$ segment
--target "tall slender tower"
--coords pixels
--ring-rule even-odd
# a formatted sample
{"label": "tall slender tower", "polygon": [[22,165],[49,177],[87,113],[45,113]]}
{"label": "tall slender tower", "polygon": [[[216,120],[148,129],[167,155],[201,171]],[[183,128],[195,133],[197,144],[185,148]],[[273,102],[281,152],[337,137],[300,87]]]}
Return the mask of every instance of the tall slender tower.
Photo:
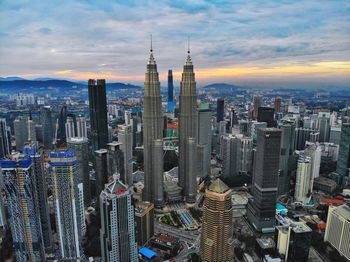
{"label": "tall slender tower", "polygon": [[92,147],[94,151],[101,149],[106,149],[108,141],[108,129],[107,112],[106,89],[106,84],[104,79],[97,79],[99,80],[90,79],[88,82],[89,99],[90,117],[91,129]]}
{"label": "tall slender tower", "polygon": [[[196,157],[197,153],[196,146],[190,146],[191,143],[197,144],[197,101],[195,75],[193,69],[193,65],[191,60],[190,51],[188,50],[187,60],[184,65],[182,76],[182,80],[180,84],[180,92],[179,101],[180,105],[179,120],[179,185],[183,188],[183,192],[187,202],[191,203],[195,202],[195,197],[197,169],[196,166],[192,167],[189,165],[196,165]],[[190,156],[194,160],[190,162]],[[189,171],[193,169],[193,173]]]}
{"label": "tall slender tower", "polygon": [[172,70],[168,70],[168,109],[168,113],[173,113],[174,111],[174,93],[173,89],[174,89],[173,83],[173,79]]}
{"label": "tall slender tower", "polygon": [[147,70],[145,74],[144,93],[144,130],[143,134],[144,140],[144,163],[145,183],[143,200],[149,201],[154,203],[157,208],[163,205],[163,157],[156,158],[156,154],[162,156],[162,145],[160,148],[159,144],[162,144],[163,132],[163,121],[161,105],[161,98],[159,76],[157,70],[157,65],[153,55],[153,51],[151,46],[150,53],[150,57],[147,66]]}

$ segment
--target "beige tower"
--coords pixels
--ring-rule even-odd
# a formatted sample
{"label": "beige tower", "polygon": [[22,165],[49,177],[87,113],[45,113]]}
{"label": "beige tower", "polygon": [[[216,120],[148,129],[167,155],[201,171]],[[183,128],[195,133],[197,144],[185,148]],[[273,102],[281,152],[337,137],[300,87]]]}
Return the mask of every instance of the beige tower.
{"label": "beige tower", "polygon": [[231,261],[233,257],[233,250],[232,243],[233,239],[232,230],[232,212],[231,191],[220,179],[216,179],[205,192],[205,198],[203,208],[202,237],[201,235],[201,255],[202,261],[207,262],[218,261],[222,262]]}

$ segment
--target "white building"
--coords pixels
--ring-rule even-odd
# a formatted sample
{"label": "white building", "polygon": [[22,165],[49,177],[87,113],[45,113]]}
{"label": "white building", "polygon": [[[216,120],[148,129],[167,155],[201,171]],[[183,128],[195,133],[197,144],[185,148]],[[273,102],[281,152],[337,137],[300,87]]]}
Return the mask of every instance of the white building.
{"label": "white building", "polygon": [[309,195],[312,191],[313,185],[312,168],[311,162],[311,158],[303,155],[300,155],[299,157],[297,169],[296,179],[295,192],[295,196],[294,194],[295,201],[297,201],[301,202],[305,204],[308,202],[309,196]]}

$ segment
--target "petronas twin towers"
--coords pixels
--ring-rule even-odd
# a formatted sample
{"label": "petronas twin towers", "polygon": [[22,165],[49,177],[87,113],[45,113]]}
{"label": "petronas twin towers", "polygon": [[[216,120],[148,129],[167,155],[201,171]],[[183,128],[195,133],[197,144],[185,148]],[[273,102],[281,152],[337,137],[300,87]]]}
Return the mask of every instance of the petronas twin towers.
{"label": "petronas twin towers", "polygon": [[[143,133],[144,139],[144,194],[143,199],[154,203],[156,207],[162,207],[164,204],[163,189],[163,118],[161,104],[162,100],[160,90],[160,85],[156,62],[153,55],[153,51],[151,47],[150,56],[145,74],[144,93],[144,129]],[[179,100],[180,104],[179,125],[179,186],[181,186],[184,198],[188,203],[194,203],[196,199],[196,179],[197,175],[196,171],[197,143],[197,101],[195,75],[193,69],[193,65],[191,60],[190,51],[188,51],[187,59],[184,65],[180,87],[180,95]]]}

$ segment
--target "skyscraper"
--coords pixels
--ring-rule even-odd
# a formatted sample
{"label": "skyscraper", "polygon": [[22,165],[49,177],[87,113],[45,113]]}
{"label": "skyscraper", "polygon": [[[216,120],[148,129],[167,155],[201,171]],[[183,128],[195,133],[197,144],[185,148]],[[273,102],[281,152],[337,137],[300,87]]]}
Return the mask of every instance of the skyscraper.
{"label": "skyscraper", "polygon": [[31,159],[22,155],[14,160],[0,160],[2,179],[8,203],[8,208],[12,238],[17,262],[25,262],[29,261],[38,262],[45,261],[44,243],[43,243],[39,212],[39,207],[37,206],[36,195],[37,190],[35,183],[35,179],[33,176]]}
{"label": "skyscraper", "polygon": [[58,118],[58,122],[57,139],[57,145],[58,147],[66,143],[66,131],[65,124],[67,120],[67,105],[66,107],[65,105],[61,107]]}
{"label": "skyscraper", "polygon": [[257,118],[258,122],[265,122],[267,123],[267,127],[275,127],[274,112],[274,108],[266,107],[259,107],[258,110],[258,114]]}
{"label": "skyscraper", "polygon": [[6,123],[6,119],[2,118],[0,118],[0,159],[5,157],[11,153],[10,150],[10,141],[8,135],[8,130]]}
{"label": "skyscraper", "polygon": [[108,143],[107,162],[108,170],[108,176],[112,178],[114,174],[116,174],[120,175],[120,179],[123,183],[127,183],[125,182],[126,180],[124,167],[124,155],[121,149],[122,147],[122,143],[114,141],[110,143]]}
{"label": "skyscraper", "polygon": [[311,176],[313,179],[319,177],[320,169],[321,162],[322,150],[321,146],[315,143],[313,144],[308,145],[304,152],[305,152],[305,155],[311,158]]}
{"label": "skyscraper", "polygon": [[87,135],[87,129],[86,118],[83,116],[79,116],[76,119],[76,123],[77,129],[76,136],[78,137],[85,138],[89,137]]}
{"label": "skyscraper", "polygon": [[201,257],[203,262],[222,261],[231,261],[233,257],[233,249],[232,245],[233,241],[232,216],[232,205],[231,196],[232,190],[227,187],[220,179],[216,179],[205,192],[205,196],[203,210],[201,242],[200,247]]}
{"label": "skyscraper", "polygon": [[132,130],[132,126],[128,124],[129,125],[119,125],[118,140],[118,141],[122,143],[121,148],[122,151],[124,156],[124,178],[123,182],[130,186],[133,184],[133,179],[132,175],[133,171],[133,166],[132,162],[133,158],[132,153],[132,148],[133,140],[132,142],[133,137]]}
{"label": "skyscraper", "polygon": [[220,98],[218,99],[217,100],[217,123],[222,122],[220,121],[224,121],[224,99]]}
{"label": "skyscraper", "polygon": [[137,242],[139,246],[141,246],[145,245],[150,238],[154,235],[154,206],[152,203],[145,201],[138,201],[135,205],[135,211],[136,233],[136,242]]}
{"label": "skyscraper", "polygon": [[274,101],[274,108],[276,113],[282,112],[281,111],[281,106],[282,98],[280,97],[276,97]]}
{"label": "skyscraper", "polygon": [[312,167],[311,162],[311,158],[304,155],[300,155],[298,161],[296,178],[295,191],[294,197],[296,202],[297,201],[306,204],[308,203],[309,197],[312,191],[313,185],[313,179],[311,169]]}
{"label": "skyscraper", "polygon": [[161,98],[159,76],[157,70],[157,65],[153,55],[153,51],[151,47],[150,56],[147,66],[147,70],[145,74],[144,93],[144,115],[143,122],[144,128],[143,132],[144,152],[144,183],[143,200],[153,202],[157,208],[163,206],[163,157],[162,159],[163,151],[162,145],[163,125],[163,120],[161,104]]}
{"label": "skyscraper", "polygon": [[101,193],[99,199],[100,199],[101,227],[100,231],[101,247],[101,256],[103,262],[113,262],[117,261],[130,262],[138,262],[137,245],[135,239],[134,208],[132,204],[132,194],[128,187],[120,181],[116,180],[106,185],[105,189]]}
{"label": "skyscraper", "polygon": [[83,184],[84,192],[84,206],[88,206],[91,202],[91,190],[90,186],[89,167],[89,146],[88,139],[83,137],[73,137],[67,139],[67,148],[73,149],[75,152],[77,162],[78,166],[78,184],[81,183]]}
{"label": "skyscraper", "polygon": [[68,116],[65,123],[65,129],[66,139],[68,139],[76,137],[76,123],[75,118],[72,117],[74,116]]}
{"label": "skyscraper", "polygon": [[328,112],[319,112],[317,121],[317,125],[319,130],[320,135],[319,136],[319,141],[322,142],[329,142],[330,128],[330,113]]}
{"label": "skyscraper", "polygon": [[201,177],[205,177],[210,175],[211,148],[212,138],[211,122],[212,112],[210,109],[199,109],[198,112],[198,135],[197,133],[198,141],[197,140],[198,145],[197,150],[198,156],[197,160],[198,164],[198,171],[197,175]]}
{"label": "skyscraper", "polygon": [[47,198],[47,186],[46,175],[44,167],[44,160],[42,152],[38,150],[35,144],[24,147],[23,153],[30,158],[32,162],[32,166],[31,171],[36,190],[34,195],[35,197],[36,205],[38,208],[38,216],[40,217],[40,221],[44,246],[46,251],[52,251],[53,243],[52,236],[51,223],[49,215],[49,210]]}
{"label": "skyscraper", "polygon": [[174,92],[173,79],[172,70],[168,70],[168,110],[167,108],[168,113],[173,113],[174,111]]}
{"label": "skyscraper", "polygon": [[101,149],[95,151],[95,162],[96,182],[96,196],[100,196],[99,195],[104,188],[106,183],[108,182],[108,176],[107,153],[108,153],[107,149]]}
{"label": "skyscraper", "polygon": [[[190,55],[190,51],[188,51],[187,59],[185,63],[182,75],[182,80],[180,84],[180,89],[179,104],[180,109],[179,116],[179,184],[183,190],[184,196],[187,202],[192,203],[196,201],[195,197],[197,170],[197,161],[196,163],[197,152],[197,100],[195,76],[192,61]],[[193,140],[194,145],[192,149],[190,144],[190,140]],[[193,157],[193,161],[189,160]],[[194,164],[194,168],[190,166]],[[189,171],[193,169],[193,173]],[[194,151],[190,152],[190,150]]]}
{"label": "skyscraper", "polygon": [[350,160],[350,123],[343,123],[342,125],[341,134],[341,138],[339,148],[339,154],[337,164],[337,170],[336,168],[337,173],[343,176],[349,176]]}
{"label": "skyscraper", "polygon": [[50,153],[50,165],[52,169],[53,183],[53,189],[55,201],[56,224],[58,233],[59,247],[61,258],[79,258],[83,257],[81,243],[82,237],[85,233],[84,205],[83,200],[83,184],[79,183],[78,166],[75,151],[69,148],[67,151],[58,151]]}
{"label": "skyscraper", "polygon": [[92,147],[93,151],[101,149],[106,149],[108,141],[108,130],[107,111],[106,88],[106,84],[104,79],[97,79],[99,80],[90,79],[88,82],[89,104],[90,114],[91,136]]}
{"label": "skyscraper", "polygon": [[44,106],[41,110],[41,121],[43,133],[43,144],[46,149],[51,149],[53,144],[53,125],[51,111],[51,107],[49,106]]}
{"label": "skyscraper", "polygon": [[257,231],[264,232],[270,232],[274,230],[275,222],[275,207],[277,195],[277,190],[279,167],[279,163],[281,139],[281,130],[273,128],[263,128],[257,130],[257,144],[256,153],[254,159],[254,167],[252,185],[252,194],[254,199],[249,199],[247,213],[248,220],[254,227]]}
{"label": "skyscraper", "polygon": [[18,116],[13,122],[14,130],[16,145],[16,150],[18,151],[22,151],[23,148],[25,143],[28,141],[28,134],[27,121],[27,117],[23,116]]}
{"label": "skyscraper", "polygon": [[257,119],[258,115],[258,109],[261,105],[260,98],[260,96],[254,96],[253,101],[253,119]]}

